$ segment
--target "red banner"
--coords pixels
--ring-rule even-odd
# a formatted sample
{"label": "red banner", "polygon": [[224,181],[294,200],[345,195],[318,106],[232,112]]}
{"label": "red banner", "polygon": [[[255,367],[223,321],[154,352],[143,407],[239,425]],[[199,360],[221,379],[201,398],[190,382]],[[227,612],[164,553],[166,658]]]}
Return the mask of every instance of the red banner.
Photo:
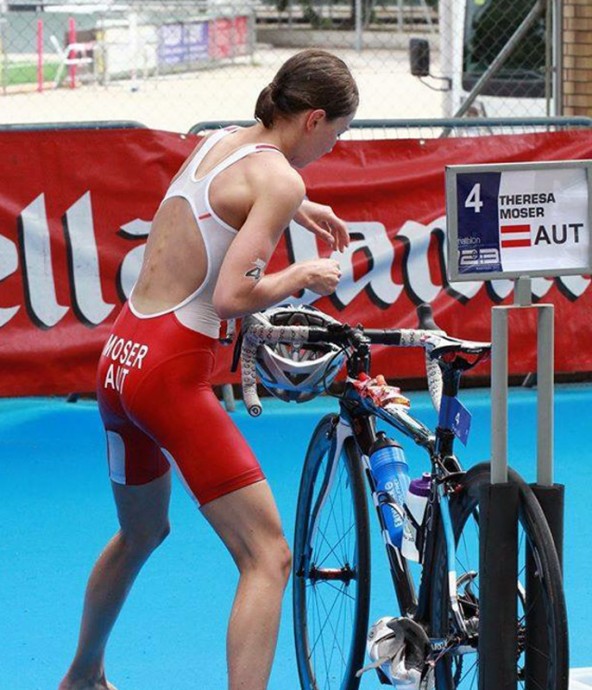
{"label": "red banner", "polygon": [[[197,142],[197,137],[146,130],[103,130],[50,132],[1,132],[0,142],[0,395],[60,394],[94,390],[94,372],[103,341],[138,272],[151,220],[170,179]],[[343,321],[375,327],[414,327],[416,303],[431,302],[439,326],[459,337],[490,340],[490,307],[513,300],[513,282],[505,281],[449,283],[446,276],[444,165],[472,163],[584,159],[592,157],[592,133],[580,131],[458,139],[340,142],[332,153],[303,171],[310,199],[331,205],[349,224],[353,242],[345,253],[338,256],[344,276],[334,295],[314,301],[315,305]],[[556,305],[556,369],[561,372],[592,371],[592,356],[587,345],[592,339],[590,277],[569,277],[532,280],[536,299]],[[522,374],[536,369],[535,318],[534,309],[510,316],[510,374]],[[328,249],[297,224],[291,224],[269,268],[273,271],[295,260],[328,254]],[[380,348],[374,355],[374,370],[392,378],[420,377],[424,372],[420,353]],[[229,374],[230,349],[222,349],[215,380],[219,383],[238,380]],[[311,303],[317,296],[306,293],[299,297]]]}

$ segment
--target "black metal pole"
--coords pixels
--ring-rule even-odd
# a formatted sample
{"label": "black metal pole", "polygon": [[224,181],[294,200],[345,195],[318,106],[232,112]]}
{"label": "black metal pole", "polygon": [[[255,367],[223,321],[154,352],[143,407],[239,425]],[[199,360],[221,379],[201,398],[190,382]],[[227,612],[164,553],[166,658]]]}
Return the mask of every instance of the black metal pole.
{"label": "black metal pole", "polygon": [[[530,550],[527,545],[526,564],[527,569],[526,582],[527,612],[526,621],[526,644],[525,661],[526,671],[525,690],[536,690],[547,686],[548,641],[546,632],[547,628],[543,594],[541,590],[540,579],[536,577],[537,564]],[[533,484],[531,487],[541,506],[552,534],[560,564],[563,562],[564,485],[550,485]],[[527,602],[533,602],[532,606]]]}
{"label": "black metal pole", "polygon": [[516,586],[518,575],[518,486],[507,483],[494,483],[482,487],[479,499],[480,546],[479,609],[479,690],[515,690],[517,686],[517,607]]}

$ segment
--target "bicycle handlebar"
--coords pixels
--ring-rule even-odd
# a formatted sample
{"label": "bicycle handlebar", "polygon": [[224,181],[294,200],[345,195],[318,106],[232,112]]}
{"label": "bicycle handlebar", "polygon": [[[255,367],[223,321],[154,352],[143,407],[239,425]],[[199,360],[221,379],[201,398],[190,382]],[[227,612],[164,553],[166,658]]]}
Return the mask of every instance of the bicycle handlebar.
{"label": "bicycle handlebar", "polygon": [[[263,409],[256,389],[256,352],[260,344],[300,344],[319,342],[328,342],[347,347],[359,347],[362,343],[379,344],[401,347],[426,347],[426,336],[445,333],[436,327],[432,319],[429,305],[420,305],[429,309],[429,320],[425,318],[425,314],[419,313],[421,325],[428,328],[412,329],[372,329],[354,328],[339,324],[326,328],[302,326],[275,326],[266,321],[261,314],[254,315],[244,327],[241,357],[241,379],[244,403],[251,416],[259,416]],[[426,349],[425,359],[428,388],[435,409],[439,410],[442,388],[442,374],[438,363],[430,358]]]}

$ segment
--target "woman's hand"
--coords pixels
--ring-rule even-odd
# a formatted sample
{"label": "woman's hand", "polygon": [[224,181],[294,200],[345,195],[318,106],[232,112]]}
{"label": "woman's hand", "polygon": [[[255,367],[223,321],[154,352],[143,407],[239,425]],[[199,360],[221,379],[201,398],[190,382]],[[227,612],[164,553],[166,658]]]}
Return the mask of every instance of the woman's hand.
{"label": "woman's hand", "polygon": [[346,223],[335,214],[330,206],[317,203],[304,199],[293,219],[308,230],[328,243],[334,249],[341,252],[349,245],[349,232]]}
{"label": "woman's hand", "polygon": [[306,287],[317,294],[324,296],[331,294],[335,291],[341,277],[341,270],[338,262],[332,259],[320,258],[302,262],[302,266],[306,272]]}

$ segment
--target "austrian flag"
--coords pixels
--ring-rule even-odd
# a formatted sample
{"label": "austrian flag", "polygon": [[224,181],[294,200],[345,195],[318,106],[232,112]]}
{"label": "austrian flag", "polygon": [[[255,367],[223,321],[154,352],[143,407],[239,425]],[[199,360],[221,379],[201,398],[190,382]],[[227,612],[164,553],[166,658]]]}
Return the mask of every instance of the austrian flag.
{"label": "austrian flag", "polygon": [[531,229],[529,224],[522,224],[520,225],[504,225],[500,226],[501,238],[501,247],[504,248],[531,247],[532,245],[530,231]]}

